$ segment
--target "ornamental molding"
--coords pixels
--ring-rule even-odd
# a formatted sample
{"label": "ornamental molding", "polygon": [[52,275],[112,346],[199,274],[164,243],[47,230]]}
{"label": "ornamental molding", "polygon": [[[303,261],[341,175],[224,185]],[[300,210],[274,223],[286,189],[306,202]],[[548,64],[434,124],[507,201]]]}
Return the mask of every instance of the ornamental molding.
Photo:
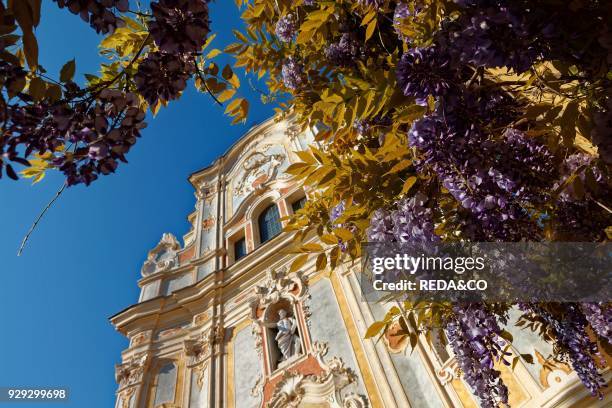
{"label": "ornamental molding", "polygon": [[288,139],[292,141],[296,138],[301,134],[301,129],[299,125],[295,123],[291,123],[286,127],[285,131],[285,135],[289,138]]}
{"label": "ornamental molding", "polygon": [[455,357],[451,357],[436,371],[436,376],[440,383],[443,386],[451,382],[456,379],[460,378],[460,369],[457,361]]}
{"label": "ornamental molding", "polygon": [[135,392],[135,387],[131,387],[127,389],[126,389],[119,394],[119,396],[121,403],[121,407],[119,408],[129,408],[131,404],[131,399]]}
{"label": "ornamental molding", "polygon": [[159,243],[153,249],[149,251],[147,258],[141,270],[142,277],[146,277],[158,273],[165,272],[179,266],[178,253],[181,247],[176,237],[170,233],[164,233]]}
{"label": "ornamental molding", "polygon": [[266,405],[266,408],[274,408],[297,407],[303,404],[315,404],[326,403],[332,408],[368,408],[369,404],[365,396],[343,391],[348,385],[356,383],[358,377],[351,368],[346,366],[343,360],[338,357],[333,357],[328,361],[324,358],[329,351],[328,343],[314,342],[312,353],[323,370],[320,375],[305,375],[297,372],[285,371],[273,391],[271,398]]}
{"label": "ornamental molding", "polygon": [[214,183],[206,181],[202,181],[196,185],[196,190],[195,195],[198,200],[202,200],[207,203],[210,203],[216,192],[216,189]]}
{"label": "ornamental molding", "polygon": [[219,325],[214,325],[208,330],[202,332],[194,337],[184,340],[183,345],[183,350],[187,358],[187,367],[191,368],[196,374],[196,381],[199,389],[202,389],[204,382],[204,378],[208,363],[215,346],[222,344],[225,336],[225,330]]}
{"label": "ornamental molding", "polygon": [[115,365],[115,379],[119,386],[119,390],[141,383],[143,379],[144,373],[150,362],[150,356],[146,353],[138,353],[124,363]]}
{"label": "ornamental molding", "polygon": [[540,364],[541,368],[539,373],[541,385],[546,389],[554,385],[561,383],[571,374],[572,370],[569,365],[563,362],[555,360],[552,356],[545,358],[536,348],[535,353],[537,360]]}

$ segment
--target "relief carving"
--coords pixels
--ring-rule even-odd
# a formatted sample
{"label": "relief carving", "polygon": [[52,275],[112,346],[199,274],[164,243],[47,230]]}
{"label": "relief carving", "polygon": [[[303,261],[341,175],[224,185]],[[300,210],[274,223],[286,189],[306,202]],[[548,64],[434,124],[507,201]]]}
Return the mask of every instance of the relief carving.
{"label": "relief carving", "polygon": [[120,389],[134,385],[141,382],[145,371],[150,361],[148,354],[144,353],[138,353],[124,363],[115,366],[115,377]]}
{"label": "relief carving", "polygon": [[125,390],[120,393],[121,408],[128,408],[130,407],[131,399],[135,392],[135,389],[136,388],[132,387]]}
{"label": "relief carving", "polygon": [[323,370],[320,375],[305,375],[297,372],[285,371],[282,380],[276,385],[271,398],[266,405],[267,408],[296,407],[309,403],[313,404],[327,402],[332,408],[365,408],[369,406],[366,396],[343,392],[344,388],[357,381],[357,377],[351,368],[346,366],[341,358],[333,357],[327,362],[324,358],[328,351],[328,345],[324,343],[314,342],[312,353]]}
{"label": "relief carving", "polygon": [[164,233],[160,241],[155,248],[149,251],[147,258],[141,270],[142,275],[146,277],[156,273],[164,272],[176,267],[179,265],[178,252],[180,249],[180,245],[176,237],[170,233]]}
{"label": "relief carving", "polygon": [[[262,187],[267,182],[276,178],[279,168],[285,159],[284,154],[275,153],[267,154],[260,151],[254,151],[246,157],[242,164],[243,171],[238,182],[235,186],[233,192],[235,196],[244,196]],[[265,151],[272,145],[266,145],[259,149]]]}

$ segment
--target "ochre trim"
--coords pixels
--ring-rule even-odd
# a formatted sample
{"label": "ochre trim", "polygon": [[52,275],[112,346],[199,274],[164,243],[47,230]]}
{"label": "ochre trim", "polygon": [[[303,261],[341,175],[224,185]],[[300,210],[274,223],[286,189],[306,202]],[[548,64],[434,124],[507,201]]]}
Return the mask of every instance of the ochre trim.
{"label": "ochre trim", "polygon": [[339,279],[336,273],[332,273],[330,280],[339,305],[342,317],[344,321],[351,344],[356,357],[360,372],[368,394],[368,398],[373,408],[384,408],[377,386],[372,374],[360,340],[360,335],[354,323]]}

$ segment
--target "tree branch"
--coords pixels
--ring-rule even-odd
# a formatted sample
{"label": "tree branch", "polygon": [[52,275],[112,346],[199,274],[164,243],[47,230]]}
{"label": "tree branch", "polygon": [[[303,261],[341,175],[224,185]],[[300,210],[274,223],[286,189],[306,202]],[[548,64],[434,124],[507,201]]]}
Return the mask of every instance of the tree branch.
{"label": "tree branch", "polygon": [[48,203],[35,220],[22,241],[22,242],[18,251],[17,256],[21,255],[31,235],[41,220],[42,218],[51,207],[54,203],[61,195],[67,186],[67,182],[64,182],[61,187],[56,193],[55,195]]}

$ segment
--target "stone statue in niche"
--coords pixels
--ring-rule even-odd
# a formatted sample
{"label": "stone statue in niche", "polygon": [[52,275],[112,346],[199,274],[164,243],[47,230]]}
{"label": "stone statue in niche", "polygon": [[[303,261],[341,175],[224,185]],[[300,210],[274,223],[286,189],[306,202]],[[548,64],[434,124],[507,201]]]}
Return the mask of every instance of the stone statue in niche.
{"label": "stone statue in niche", "polygon": [[278,312],[279,319],[276,325],[278,331],[275,338],[279,349],[282,355],[280,362],[288,360],[301,352],[301,341],[297,331],[297,322],[295,318],[289,317],[285,309],[280,309]]}

